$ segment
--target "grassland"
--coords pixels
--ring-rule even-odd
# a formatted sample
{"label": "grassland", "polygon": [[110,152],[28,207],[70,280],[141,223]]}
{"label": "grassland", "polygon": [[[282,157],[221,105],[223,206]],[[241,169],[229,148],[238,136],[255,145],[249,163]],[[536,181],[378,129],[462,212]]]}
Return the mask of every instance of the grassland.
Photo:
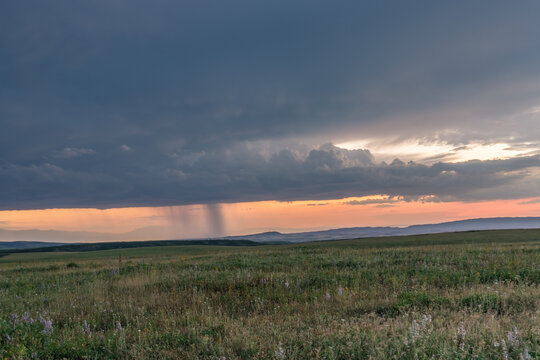
{"label": "grassland", "polygon": [[458,359],[540,359],[540,230],[514,230],[336,241],[293,245],[246,247],[181,246],[123,249],[89,252],[12,254],[0,258],[0,359],[60,359]]}

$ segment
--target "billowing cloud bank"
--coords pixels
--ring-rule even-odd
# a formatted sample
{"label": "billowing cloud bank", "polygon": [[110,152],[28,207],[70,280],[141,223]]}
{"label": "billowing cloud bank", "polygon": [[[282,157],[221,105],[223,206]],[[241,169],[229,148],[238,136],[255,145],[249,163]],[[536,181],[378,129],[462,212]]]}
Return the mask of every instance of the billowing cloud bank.
{"label": "billowing cloud bank", "polygon": [[431,201],[461,200],[465,201],[540,196],[540,189],[537,182],[540,156],[519,157],[503,160],[471,161],[459,163],[440,163],[426,165],[396,160],[389,164],[375,162],[368,150],[345,150],[329,144],[305,153],[299,151],[285,150],[270,154],[245,146],[238,146],[224,151],[190,154],[179,157],[171,157],[160,163],[147,164],[139,161],[140,155],[134,153],[124,160],[124,165],[114,169],[105,168],[102,172],[95,171],[94,163],[90,172],[80,168],[76,171],[49,164],[37,166],[3,166],[0,171],[3,183],[0,192],[3,208],[20,208],[22,204],[29,208],[68,207],[98,207],[164,205],[265,200],[284,200],[327,199],[382,194],[414,200],[429,195]]}

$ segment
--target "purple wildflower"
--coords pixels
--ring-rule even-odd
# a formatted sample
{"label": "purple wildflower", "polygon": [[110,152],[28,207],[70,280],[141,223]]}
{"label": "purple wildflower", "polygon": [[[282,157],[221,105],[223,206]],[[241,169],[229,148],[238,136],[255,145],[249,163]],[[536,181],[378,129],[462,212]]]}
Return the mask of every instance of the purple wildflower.
{"label": "purple wildflower", "polygon": [[29,312],[25,312],[25,313],[21,315],[21,321],[27,324],[27,323],[31,322],[29,320],[31,319],[28,313]]}
{"label": "purple wildflower", "polygon": [[11,316],[11,320],[13,324],[13,325],[17,325],[19,321],[19,318],[17,313],[13,313]]}
{"label": "purple wildflower", "polygon": [[[42,332],[46,335],[50,335],[53,331],[52,321],[48,317],[46,318],[41,315],[43,314],[39,314],[39,321],[44,327],[44,328]],[[31,319],[30,319],[31,321],[33,320]]]}
{"label": "purple wildflower", "polygon": [[53,330],[52,321],[48,318],[44,319],[43,319],[42,323],[44,327],[43,331],[43,334],[48,335],[52,334]]}

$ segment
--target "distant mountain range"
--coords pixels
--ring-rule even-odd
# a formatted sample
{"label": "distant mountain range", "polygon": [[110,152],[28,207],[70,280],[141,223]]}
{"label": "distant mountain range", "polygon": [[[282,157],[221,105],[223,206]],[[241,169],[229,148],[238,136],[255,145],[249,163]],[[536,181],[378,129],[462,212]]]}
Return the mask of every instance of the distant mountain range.
{"label": "distant mountain range", "polygon": [[[540,228],[540,217],[502,217],[500,218],[481,218],[435,224],[414,225],[406,227],[361,227],[343,228],[319,231],[291,233],[269,232],[240,236],[221,237],[220,240],[247,240],[266,243],[295,242],[301,242],[387,236],[413,235],[449,232],[480,230],[527,229]],[[12,230],[0,229],[0,250],[14,249],[35,248],[77,243],[119,241],[162,240],[167,238],[163,235],[162,228],[156,227],[148,227],[121,234],[90,232],[78,232],[47,230]]]}
{"label": "distant mountain range", "polygon": [[124,233],[108,233],[81,231],[40,230],[36,229],[24,230],[14,230],[0,229],[0,250],[10,248],[10,249],[35,248],[46,246],[50,246],[76,243],[120,241],[160,240],[169,238],[163,232],[163,228],[159,227],[145,227]]}
{"label": "distant mountain range", "polygon": [[540,217],[502,217],[498,218],[484,218],[447,222],[436,224],[413,225],[406,227],[363,227],[343,228],[319,231],[292,233],[268,232],[243,236],[238,236],[226,237],[229,239],[242,239],[263,242],[273,241],[300,242],[304,242],[324,240],[332,240],[387,236],[413,235],[462,231],[485,230],[522,229],[529,229],[540,228]]}

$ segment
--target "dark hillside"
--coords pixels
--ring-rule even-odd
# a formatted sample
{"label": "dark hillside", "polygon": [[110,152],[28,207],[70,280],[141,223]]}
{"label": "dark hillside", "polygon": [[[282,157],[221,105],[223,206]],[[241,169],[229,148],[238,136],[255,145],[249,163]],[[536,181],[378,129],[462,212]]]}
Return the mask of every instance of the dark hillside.
{"label": "dark hillside", "polygon": [[47,252],[80,252],[105,250],[134,248],[164,246],[193,245],[227,246],[256,246],[265,245],[265,244],[247,240],[227,240],[217,239],[215,240],[170,240],[148,241],[116,242],[105,242],[95,243],[75,244],[44,247],[40,248],[5,250],[0,250],[0,256],[12,253]]}

